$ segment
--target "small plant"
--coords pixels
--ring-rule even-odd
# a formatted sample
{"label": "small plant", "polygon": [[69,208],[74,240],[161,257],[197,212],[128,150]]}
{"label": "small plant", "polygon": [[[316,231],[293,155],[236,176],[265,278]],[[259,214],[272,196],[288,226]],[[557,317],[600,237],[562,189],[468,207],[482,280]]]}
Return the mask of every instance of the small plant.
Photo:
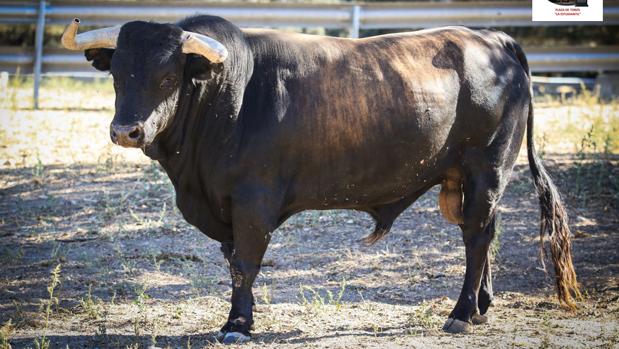
{"label": "small plant", "polygon": [[618,126],[607,125],[601,118],[595,118],[592,122],[591,126],[582,137],[579,141],[576,147],[577,151],[575,164],[570,182],[573,186],[572,194],[577,200],[581,201],[584,206],[589,205],[593,201],[597,201],[608,207],[614,207],[619,197],[619,180],[617,180],[616,167],[613,163],[612,156],[617,150],[616,138]]}
{"label": "small plant", "polygon": [[10,339],[14,332],[14,327],[11,319],[8,320],[8,321],[3,324],[0,328],[0,349],[11,349]]}
{"label": "small plant", "polygon": [[140,310],[144,310],[146,300],[150,299],[150,295],[146,294],[147,288],[144,284],[139,284],[135,286],[136,298],[133,302],[134,304],[138,306]]}
{"label": "small plant", "polygon": [[65,257],[65,251],[64,251],[62,243],[58,242],[55,242],[50,255],[50,261],[53,262],[59,263],[60,262],[64,262],[66,258]]}
{"label": "small plant", "polygon": [[379,335],[383,330],[381,326],[377,324],[374,323],[370,326],[372,326],[372,330],[374,334],[375,337],[378,337],[378,333]]}
{"label": "small plant", "polygon": [[34,340],[35,347],[38,349],[50,349],[50,342],[47,337],[47,333],[49,325],[49,321],[53,314],[53,306],[58,304],[58,299],[54,294],[56,287],[60,284],[61,264],[59,264],[51,271],[51,278],[47,288],[48,294],[48,299],[42,301],[41,307],[44,312],[44,322],[43,335],[40,337]]}
{"label": "small plant", "polygon": [[122,247],[118,242],[115,242],[113,249],[117,259],[120,261],[123,271],[124,272],[130,275],[135,275],[137,272],[136,263],[124,255]]}
{"label": "small plant", "polygon": [[112,144],[107,144],[102,150],[97,160],[96,172],[100,173],[104,173],[109,172],[116,170],[116,166],[118,162],[118,155],[113,155],[113,148]]}
{"label": "small plant", "polygon": [[164,226],[164,218],[166,217],[167,209],[167,203],[163,202],[162,208],[159,213],[159,217],[156,219],[143,218],[137,214],[128,206],[128,210],[131,216],[135,221],[138,225],[143,226],[148,229],[153,229],[158,228]]}
{"label": "small plant", "polygon": [[[106,342],[108,341],[107,325],[108,317],[108,309],[102,301],[98,300],[96,306],[94,315],[96,315],[98,320],[97,325],[96,323],[97,328],[95,332],[95,336],[99,337],[101,341]],[[112,299],[112,303],[113,303],[115,295],[115,291]]]}
{"label": "small plant", "polygon": [[[300,296],[302,300],[303,305],[313,310],[319,310],[323,308],[328,305],[335,306],[335,310],[338,311],[340,310],[343,304],[342,299],[346,290],[347,284],[344,278],[340,283],[339,291],[336,295],[330,290],[327,289],[325,292],[325,296],[323,296],[316,290],[310,286],[300,286]],[[306,297],[306,293],[309,293],[311,297],[309,299]]]}
{"label": "small plant", "polygon": [[161,323],[156,319],[155,319],[151,321],[152,328],[153,328],[152,332],[150,336],[150,348],[156,348],[157,346],[157,337],[156,333],[157,333],[161,326]]}
{"label": "small plant", "polygon": [[[430,305],[424,302],[417,307],[415,309],[409,316],[408,322],[415,326],[410,330],[411,334],[417,334],[422,331],[433,330],[437,330],[442,322],[442,317],[441,317],[435,313]],[[417,329],[421,327],[421,330]]]}
{"label": "small plant", "polygon": [[135,337],[140,337],[142,332],[141,331],[142,326],[146,324],[147,322],[146,306],[145,301],[151,298],[146,292],[147,288],[142,284],[136,286],[135,292],[137,297],[132,303],[137,306],[138,310],[136,316],[133,320],[133,329]]}
{"label": "small plant", "polygon": [[542,136],[535,137],[535,143],[537,148],[538,154],[538,156],[543,160],[546,154],[546,150],[547,146],[549,143],[547,134],[545,132],[540,135]]}
{"label": "small plant", "polygon": [[199,293],[205,291],[208,293],[211,293],[216,284],[217,280],[212,276],[204,275],[204,272],[200,270],[196,267],[194,263],[189,262],[186,264],[184,264],[188,270],[188,274],[190,278],[191,286],[195,293]]}
{"label": "small plant", "polygon": [[118,218],[116,217],[125,211],[127,205],[126,201],[126,197],[115,195],[105,191],[102,199],[101,203],[103,210],[103,220],[107,221]]}
{"label": "small plant", "polygon": [[45,166],[38,155],[37,156],[37,161],[36,163],[33,167],[31,171],[34,183],[38,184],[36,185],[41,185],[45,183],[46,166],[45,168]]}
{"label": "small plant", "polygon": [[160,272],[161,268],[161,264],[163,263],[164,259],[162,258],[158,258],[158,255],[152,252],[151,257],[154,267],[157,272]]}
{"label": "small plant", "polygon": [[607,343],[604,344],[603,348],[605,348],[612,349],[617,348],[617,344],[619,344],[619,332],[616,328],[613,333],[608,337]]}
{"label": "small plant", "polygon": [[80,301],[80,305],[82,309],[87,315],[91,320],[96,320],[100,319],[101,315],[100,313],[101,309],[101,301],[92,296],[92,285],[89,285],[88,290],[86,297],[82,297]]}
{"label": "small plant", "polygon": [[176,320],[182,319],[181,318],[184,312],[182,307],[179,305],[177,305],[175,309],[174,313],[172,317]]}
{"label": "small plant", "polygon": [[342,279],[337,295],[334,297],[330,290],[327,290],[327,294],[329,299],[329,303],[335,306],[338,311],[341,309],[342,305],[342,299],[346,290],[347,284],[346,280]]}
{"label": "small plant", "polygon": [[[28,99],[21,98],[20,91],[26,90],[32,84],[32,79],[25,78],[27,76],[22,75],[20,69],[18,68],[13,77],[9,79],[8,87],[6,96],[9,97],[5,100],[9,102],[7,107],[12,111],[16,111],[23,108],[23,101]],[[28,108],[32,106],[31,105],[26,107]]]}
{"label": "small plant", "polygon": [[37,161],[35,165],[32,170],[32,175],[36,177],[42,177],[45,171],[45,167],[41,160],[39,156],[37,156]]}
{"label": "small plant", "polygon": [[594,91],[588,89],[584,83],[580,83],[580,94],[578,94],[574,104],[585,106],[592,106],[597,105],[601,102],[598,96]]}
{"label": "small plant", "polygon": [[265,284],[263,284],[260,289],[261,291],[261,297],[263,304],[267,305],[270,304],[271,304],[271,299],[270,292],[267,285]]}
{"label": "small plant", "polygon": [[549,334],[551,331],[551,323],[547,314],[545,314],[543,318],[542,325],[543,338],[542,339],[540,344],[540,348],[546,349],[551,347],[550,339]]}

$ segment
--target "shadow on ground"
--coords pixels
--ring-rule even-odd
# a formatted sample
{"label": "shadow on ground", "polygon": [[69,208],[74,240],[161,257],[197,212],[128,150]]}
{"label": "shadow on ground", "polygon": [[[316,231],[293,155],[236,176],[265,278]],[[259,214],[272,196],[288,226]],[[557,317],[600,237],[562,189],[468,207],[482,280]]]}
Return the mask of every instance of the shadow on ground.
{"label": "shadow on ground", "polygon": [[[48,298],[49,271],[60,263],[62,281],[55,294],[58,299],[51,339],[58,347],[81,345],[91,346],[149,342],[150,338],[131,330],[143,304],[155,307],[171,320],[158,327],[166,327],[175,321],[182,322],[189,310],[175,318],[179,305],[197,303],[210,314],[196,316],[194,327],[178,332],[194,334],[178,336],[156,335],[158,345],[184,346],[188,338],[196,345],[212,345],[211,337],[225,317],[229,291],[229,276],[217,244],[183,221],[174,204],[174,193],[166,177],[156,165],[100,164],[93,165],[38,167],[1,170],[0,211],[0,260],[4,268],[0,281],[0,324],[11,319],[20,334],[12,343],[17,347],[28,346],[45,329],[39,305]],[[260,303],[294,318],[297,311],[304,317],[312,305],[357,307],[375,303],[396,307],[436,305],[439,319],[450,306],[459,293],[464,269],[464,253],[459,229],[443,221],[438,212],[436,187],[421,198],[397,220],[390,235],[372,247],[364,247],[358,240],[372,230],[372,220],[365,214],[349,211],[311,211],[294,216],[276,231],[256,284],[256,296]],[[575,266],[584,289],[594,298],[601,294],[618,294],[619,256],[617,159],[594,160],[555,157],[548,164],[566,199],[571,217]],[[538,255],[538,208],[527,167],[519,164],[502,202],[502,229],[496,249],[494,283],[497,294],[543,296],[553,295],[553,279],[541,270]],[[302,336],[294,322],[274,331],[264,327],[257,335],[258,341],[299,344],[325,340],[325,336]],[[397,336],[406,320],[395,320],[394,328],[370,335]],[[332,336],[364,336],[370,333],[359,327]],[[104,315],[89,316],[88,300],[108,313]],[[276,322],[275,315],[260,315]]]}

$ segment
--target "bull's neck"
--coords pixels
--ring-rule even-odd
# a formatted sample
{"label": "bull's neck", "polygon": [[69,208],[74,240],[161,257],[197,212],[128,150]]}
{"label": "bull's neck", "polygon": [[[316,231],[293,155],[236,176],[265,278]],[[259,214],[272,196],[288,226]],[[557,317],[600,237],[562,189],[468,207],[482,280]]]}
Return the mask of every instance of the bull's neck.
{"label": "bull's neck", "polygon": [[221,84],[217,86],[209,86],[205,83],[195,82],[189,82],[182,88],[176,113],[167,129],[159,135],[157,140],[150,152],[146,151],[147,155],[160,162],[172,180],[176,183],[181,173],[199,173],[201,177],[207,175],[222,157],[235,152],[237,142],[235,135],[236,118],[239,112],[230,107],[235,97],[227,84]]}
{"label": "bull's neck", "polygon": [[[181,174],[192,173],[206,180],[210,173],[217,170],[217,166],[236,156],[240,142],[239,115],[243,101],[243,95],[253,70],[252,52],[238,33],[236,39],[225,43],[230,53],[219,73],[205,80],[186,79],[181,89],[176,115],[172,119],[171,124],[159,136],[154,147],[145,153],[150,157],[159,161],[166,170],[173,182],[177,181]],[[185,76],[191,75],[192,62],[187,61]]]}

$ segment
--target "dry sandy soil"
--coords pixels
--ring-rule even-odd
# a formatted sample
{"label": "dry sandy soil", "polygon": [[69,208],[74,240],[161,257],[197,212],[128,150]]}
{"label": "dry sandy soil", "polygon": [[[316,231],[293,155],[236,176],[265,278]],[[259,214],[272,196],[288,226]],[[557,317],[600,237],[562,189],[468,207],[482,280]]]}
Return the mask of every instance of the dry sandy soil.
{"label": "dry sandy soil", "polygon": [[[458,227],[446,223],[438,214],[436,187],[402,214],[385,240],[367,248],[357,241],[371,231],[373,221],[365,214],[349,211],[313,211],[296,215],[276,231],[255,286],[257,309],[253,341],[241,347],[326,348],[360,348],[542,347],[619,348],[619,174],[616,155],[572,154],[579,143],[556,135],[557,126],[549,121],[564,118],[566,112],[558,107],[538,110],[546,161],[565,196],[571,217],[574,261],[585,298],[574,313],[560,308],[554,295],[552,276],[541,270],[537,233],[539,213],[526,163],[520,159],[502,203],[502,231],[496,244],[493,268],[496,302],[490,310],[490,324],[478,326],[470,335],[450,335],[439,331],[459,293],[464,271],[464,251]],[[164,173],[139,153],[111,147],[108,139],[109,103],[86,110],[66,110],[52,106],[40,112],[10,109],[0,110],[0,325],[5,324],[0,340],[8,340],[13,348],[35,347],[35,341],[49,339],[52,348],[131,348],[144,347],[199,348],[220,346],[212,338],[227,316],[230,292],[228,272],[218,245],[183,220],[174,204],[174,193]],[[616,105],[599,111],[616,127],[618,118]],[[59,265],[58,282],[50,302],[51,273]]]}

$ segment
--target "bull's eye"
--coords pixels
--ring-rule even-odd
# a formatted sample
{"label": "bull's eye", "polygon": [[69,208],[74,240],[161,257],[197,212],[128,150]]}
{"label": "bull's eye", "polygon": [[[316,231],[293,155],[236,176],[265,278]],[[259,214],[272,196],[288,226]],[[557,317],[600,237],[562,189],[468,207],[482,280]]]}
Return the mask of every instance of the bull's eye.
{"label": "bull's eye", "polygon": [[170,89],[176,87],[176,83],[177,83],[176,79],[173,77],[166,77],[161,81],[160,86],[161,89]]}

